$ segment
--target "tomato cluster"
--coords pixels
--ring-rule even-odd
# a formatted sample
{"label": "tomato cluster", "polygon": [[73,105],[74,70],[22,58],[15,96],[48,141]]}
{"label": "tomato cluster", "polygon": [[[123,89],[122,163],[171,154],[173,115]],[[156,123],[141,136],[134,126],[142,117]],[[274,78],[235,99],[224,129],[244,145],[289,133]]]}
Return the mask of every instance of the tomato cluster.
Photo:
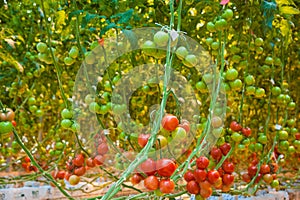
{"label": "tomato cluster", "polygon": [[38,171],[37,167],[31,164],[31,161],[29,157],[25,157],[22,163],[22,167],[26,172],[30,172],[34,171],[32,172],[36,172]]}
{"label": "tomato cluster", "polygon": [[174,192],[175,186],[175,184],[172,179],[170,179],[171,175],[173,174],[177,167],[176,163],[173,160],[165,158],[160,159],[156,161],[150,158],[147,159],[147,160],[142,163],[141,164],[137,170],[137,173],[136,173],[132,176],[130,180],[133,185],[137,184],[143,180],[144,182],[144,187],[149,190],[152,191],[160,189],[159,190],[159,191],[165,194]]}

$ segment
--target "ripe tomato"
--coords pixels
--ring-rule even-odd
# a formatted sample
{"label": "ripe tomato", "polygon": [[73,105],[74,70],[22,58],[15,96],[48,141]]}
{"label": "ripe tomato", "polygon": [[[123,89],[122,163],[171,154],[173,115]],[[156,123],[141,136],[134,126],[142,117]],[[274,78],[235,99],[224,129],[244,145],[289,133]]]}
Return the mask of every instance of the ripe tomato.
{"label": "ripe tomato", "polygon": [[201,190],[204,189],[205,190],[209,190],[212,186],[210,182],[206,180],[202,182],[201,181],[199,185],[200,185]]}
{"label": "ripe tomato", "polygon": [[230,125],[230,129],[233,131],[237,132],[242,130],[242,126],[235,121],[232,121]]}
{"label": "ripe tomato", "polygon": [[139,183],[143,180],[143,178],[139,173],[138,175],[137,173],[133,175],[130,180],[133,185],[135,185]]}
{"label": "ripe tomato", "polygon": [[17,125],[17,122],[14,120],[11,121],[11,122],[14,127],[18,126]]}
{"label": "ripe tomato", "polygon": [[257,174],[257,170],[258,170],[256,166],[252,165],[248,167],[248,173],[250,176],[251,177],[255,176],[256,172]]}
{"label": "ripe tomato", "polygon": [[154,160],[150,158],[147,159],[147,160],[142,163],[141,162],[140,169],[149,176],[152,175],[154,175],[156,171],[156,164]]}
{"label": "ripe tomato", "polygon": [[207,198],[211,196],[212,194],[212,188],[206,189],[202,189],[201,187],[200,194],[203,198]]}
{"label": "ripe tomato", "polygon": [[109,149],[107,143],[103,142],[104,143],[99,144],[97,148],[97,150],[98,154],[103,155],[105,155],[107,153]]}
{"label": "ripe tomato", "polygon": [[230,150],[231,149],[231,145],[228,143],[224,143],[224,144],[220,146],[220,148],[224,156],[226,156]]}
{"label": "ripe tomato", "polygon": [[27,156],[24,158],[24,160],[26,163],[31,162],[30,158]]}
{"label": "ripe tomato", "polygon": [[83,154],[79,154],[73,159],[72,163],[73,161],[73,163],[76,167],[80,167],[83,166],[84,162],[84,158]]}
{"label": "ripe tomato", "polygon": [[251,178],[249,174],[248,173],[244,173],[242,176],[242,178],[244,182],[249,183],[251,180]]}
{"label": "ripe tomato", "polygon": [[250,128],[248,127],[244,128],[242,128],[242,132],[244,136],[249,137],[250,136],[252,132]]}
{"label": "ripe tomato", "polygon": [[207,175],[208,179],[211,184],[213,184],[219,179],[220,175],[218,171],[216,170],[210,170]]}
{"label": "ripe tomato", "polygon": [[101,155],[98,155],[94,157],[93,161],[95,165],[102,165],[104,163],[105,159],[105,157]]}
{"label": "ripe tomato", "polygon": [[159,185],[159,181],[157,177],[153,175],[151,175],[144,179],[144,185],[146,189],[147,187],[147,189],[152,191],[158,189]]}
{"label": "ripe tomato", "polygon": [[266,174],[270,173],[270,166],[267,164],[263,164],[262,166],[261,164],[260,173],[262,174]]}
{"label": "ripe tomato", "polygon": [[166,114],[168,115],[164,116],[161,123],[163,128],[166,130],[171,131],[175,130],[178,125],[179,125],[179,121],[176,116],[170,114]]}
{"label": "ripe tomato", "polygon": [[96,166],[95,163],[94,163],[92,158],[88,158],[86,161],[86,164],[87,166],[92,168]]}
{"label": "ripe tomato", "polygon": [[186,182],[188,182],[194,180],[195,180],[194,173],[190,171],[188,171],[184,174],[184,178]]}
{"label": "ripe tomato", "polygon": [[80,176],[84,175],[86,171],[86,169],[83,165],[82,167],[76,168],[75,167],[74,173],[75,175]]}
{"label": "ripe tomato", "polygon": [[181,124],[180,122],[179,127],[183,127],[181,128],[185,129],[186,133],[189,133],[190,129],[190,123],[186,120],[181,120]]}
{"label": "ripe tomato", "polygon": [[210,155],[216,160],[220,160],[222,156],[222,153],[221,149],[214,147],[213,148],[211,151]]}
{"label": "ripe tomato", "polygon": [[224,186],[225,185],[231,185],[234,181],[234,176],[231,174],[224,174],[222,178]]}
{"label": "ripe tomato", "polygon": [[262,176],[262,175],[263,174],[259,173],[255,180],[255,183],[257,183],[261,180]]}
{"label": "ripe tomato", "polygon": [[213,183],[215,184],[213,185],[215,189],[221,189],[223,184],[221,176],[216,182],[217,183]]}
{"label": "ripe tomato", "polygon": [[147,143],[149,139],[150,135],[151,134],[140,134],[138,137],[138,143],[141,148],[144,148],[142,147],[146,146]]}
{"label": "ripe tomato", "polygon": [[72,161],[68,161],[66,164],[66,168],[68,171],[72,171],[74,167],[74,165]]}
{"label": "ripe tomato", "polygon": [[72,174],[73,173],[67,172],[65,174],[65,178],[64,176],[65,180],[69,181],[69,179]]}
{"label": "ripe tomato", "polygon": [[225,172],[230,174],[234,172],[234,164],[231,162],[224,162],[222,166],[222,167]]}
{"label": "ripe tomato", "polygon": [[263,181],[264,179],[265,183],[270,184],[271,184],[271,183],[273,180],[274,179],[272,175],[270,174],[264,174],[263,177]]}
{"label": "ripe tomato", "polygon": [[197,182],[193,180],[191,181],[189,181],[186,186],[187,191],[191,194],[199,194],[200,192],[200,188]]}
{"label": "ripe tomato", "polygon": [[63,170],[59,171],[58,171],[55,178],[62,179],[64,179],[66,172]]}
{"label": "ripe tomato", "polygon": [[207,157],[203,156],[200,156],[200,157],[196,159],[196,164],[198,168],[199,169],[203,169],[207,168],[208,164],[209,166],[209,161]]}
{"label": "ripe tomato", "polygon": [[167,193],[171,193],[173,192],[175,187],[175,183],[172,180],[168,179],[164,179],[160,181],[159,186],[161,192],[166,194]]}
{"label": "ripe tomato", "polygon": [[69,177],[69,181],[70,185],[77,185],[79,183],[80,179],[80,177],[76,175],[72,175]]}
{"label": "ripe tomato", "polygon": [[207,172],[205,170],[201,169],[196,169],[194,172],[194,176],[196,181],[199,183],[205,180],[207,176]]}
{"label": "ripe tomato", "polygon": [[159,160],[158,160],[156,164],[156,168],[157,172],[160,176],[170,177],[176,169],[176,165],[173,161],[169,159],[164,158]]}

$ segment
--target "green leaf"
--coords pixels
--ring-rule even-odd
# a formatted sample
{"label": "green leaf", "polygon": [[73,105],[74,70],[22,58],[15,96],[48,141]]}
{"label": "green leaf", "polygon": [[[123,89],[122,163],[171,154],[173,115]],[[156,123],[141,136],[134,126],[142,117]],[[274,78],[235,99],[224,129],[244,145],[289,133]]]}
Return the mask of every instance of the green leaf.
{"label": "green leaf", "polygon": [[106,26],[100,31],[100,37],[102,37],[102,35],[103,35],[109,30],[113,28],[121,28],[118,26],[113,22],[111,23],[110,23]]}
{"label": "green leaf", "polygon": [[298,9],[291,6],[283,6],[279,7],[279,10],[281,14],[289,14],[287,15],[299,14],[300,12]]}
{"label": "green leaf", "polygon": [[68,17],[68,18],[70,21],[72,17],[75,16],[79,15],[84,12],[82,11],[84,10],[77,10],[72,12],[71,12]]}
{"label": "green leaf", "polygon": [[135,10],[131,9],[126,11],[125,12],[116,14],[116,15],[111,16],[111,19],[115,18],[119,18],[118,22],[117,23],[117,24],[121,24],[126,23],[129,21],[133,14],[133,11]]}

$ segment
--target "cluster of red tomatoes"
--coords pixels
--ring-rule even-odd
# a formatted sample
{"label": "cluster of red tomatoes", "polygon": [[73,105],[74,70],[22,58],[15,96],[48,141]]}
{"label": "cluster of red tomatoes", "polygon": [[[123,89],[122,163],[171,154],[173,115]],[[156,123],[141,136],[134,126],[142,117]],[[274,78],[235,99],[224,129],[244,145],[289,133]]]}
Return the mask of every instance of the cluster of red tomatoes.
{"label": "cluster of red tomatoes", "polygon": [[160,159],[156,161],[150,158],[147,159],[147,160],[142,163],[141,164],[137,170],[137,174],[136,172],[131,178],[131,183],[134,185],[140,183],[143,179],[144,183],[144,187],[149,190],[151,191],[158,190],[163,193],[171,193],[174,191],[175,187],[175,183],[169,177],[173,174],[177,167],[176,163],[173,160],[165,158]]}
{"label": "cluster of red tomatoes", "polygon": [[247,182],[248,184],[256,175],[255,182],[255,183],[259,183],[262,179],[266,184],[268,184],[275,188],[279,186],[279,181],[275,178],[277,178],[276,173],[278,169],[278,164],[274,162],[272,162],[268,164],[264,163],[260,165],[260,167],[259,169],[258,162],[259,164],[258,158],[257,158],[255,153],[254,152],[252,156],[251,154],[251,159],[252,161],[249,166],[247,170],[247,173],[244,173],[242,176],[243,181]]}
{"label": "cluster of red tomatoes", "polygon": [[37,167],[32,165],[31,162],[30,158],[29,157],[25,157],[24,160],[24,162],[22,162],[22,168],[27,172],[32,172],[32,171],[36,172],[38,171]]}
{"label": "cluster of red tomatoes", "polygon": [[222,168],[217,169],[209,169],[209,160],[206,156],[201,156],[196,159],[196,164],[197,168],[194,170],[190,170],[185,173],[184,178],[187,183],[186,188],[188,192],[192,194],[199,195],[204,198],[207,198],[212,195],[213,187],[216,189],[222,189],[222,191],[226,191],[230,190],[230,188],[234,181],[234,177],[232,173],[234,172],[234,163],[226,161],[223,163]]}
{"label": "cluster of red tomatoes", "polygon": [[71,160],[66,163],[66,166],[67,172],[63,171],[59,171],[52,174],[52,176],[56,179],[64,179],[68,180],[71,185],[75,185],[79,183],[80,179],[80,176],[83,176],[86,172],[87,170],[96,166],[102,166],[105,160],[105,154],[108,152],[109,148],[104,137],[97,135],[95,137],[96,141],[95,145],[97,149],[97,152],[95,156],[86,158],[82,153],[78,154]]}

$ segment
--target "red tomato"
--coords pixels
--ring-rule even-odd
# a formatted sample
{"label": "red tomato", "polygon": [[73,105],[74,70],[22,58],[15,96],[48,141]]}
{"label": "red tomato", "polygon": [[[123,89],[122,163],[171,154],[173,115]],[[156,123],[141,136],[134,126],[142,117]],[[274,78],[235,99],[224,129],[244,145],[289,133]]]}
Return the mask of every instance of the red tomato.
{"label": "red tomato", "polygon": [[262,175],[263,174],[259,173],[255,180],[255,183],[257,183],[261,180],[262,176]]}
{"label": "red tomato", "polygon": [[56,175],[56,178],[60,179],[64,179],[66,172],[63,170],[59,171],[58,171]]}
{"label": "red tomato", "polygon": [[191,181],[189,181],[186,186],[187,191],[191,194],[199,194],[200,192],[200,188],[197,182],[193,180]]}
{"label": "red tomato", "polygon": [[66,168],[68,171],[72,171],[74,169],[74,165],[72,161],[68,161],[66,164]]}
{"label": "red tomato", "polygon": [[218,171],[220,175],[220,177],[224,175],[222,174],[225,174],[224,170],[222,168],[218,168]]}
{"label": "red tomato", "polygon": [[133,185],[135,185],[139,183],[143,180],[143,178],[139,173],[138,175],[137,173],[133,175],[130,180]]}
{"label": "red tomato", "polygon": [[256,166],[252,165],[248,167],[248,173],[250,176],[251,177],[255,176],[257,172],[257,170],[258,170]]}
{"label": "red tomato", "polygon": [[196,169],[194,172],[194,176],[196,181],[199,183],[205,180],[207,176],[207,172],[205,170],[201,169]]}
{"label": "red tomato", "polygon": [[250,136],[252,132],[250,128],[248,127],[244,128],[242,128],[242,132],[244,136],[249,137]]}
{"label": "red tomato", "polygon": [[24,161],[28,163],[29,162],[31,162],[30,158],[27,156],[24,158]]}
{"label": "red tomato", "polygon": [[32,171],[37,172],[38,170],[36,166],[30,165],[29,167],[29,171]]}
{"label": "red tomato", "polygon": [[222,188],[222,192],[229,192],[231,188],[231,186],[229,185],[223,185]]}
{"label": "red tomato", "polygon": [[150,135],[151,134],[140,134],[138,137],[138,142],[139,146],[143,148],[145,146],[146,146],[147,143],[149,139]]}
{"label": "red tomato", "polygon": [[11,122],[14,127],[18,126],[17,125],[16,121],[14,120],[11,121]]}
{"label": "red tomato", "polygon": [[211,151],[210,155],[211,155],[213,159],[218,160],[220,160],[222,157],[222,153],[221,149],[214,147],[213,148]]}
{"label": "red tomato", "polygon": [[215,185],[213,185],[215,189],[221,189],[223,184],[222,182],[222,178],[221,177],[216,181],[217,182],[213,184]]}
{"label": "red tomato", "polygon": [[178,125],[179,125],[179,121],[176,116],[170,114],[166,114],[168,115],[164,116],[161,123],[163,128],[166,130],[171,131],[175,130]]}
{"label": "red tomato", "polygon": [[234,176],[231,174],[224,174],[222,178],[223,182],[223,184],[227,185],[231,185],[234,181]]}
{"label": "red tomato", "polygon": [[95,163],[94,163],[92,158],[88,158],[86,161],[86,164],[87,166],[92,168],[96,166]]}
{"label": "red tomato", "polygon": [[194,173],[190,171],[188,171],[184,174],[184,178],[186,182],[188,182],[194,180],[195,180]]}
{"label": "red tomato", "polygon": [[83,165],[82,167],[76,168],[75,167],[74,173],[75,175],[80,176],[84,175],[86,171],[86,169]]}
{"label": "red tomato", "polygon": [[65,174],[65,178],[64,176],[65,180],[69,181],[69,179],[72,174],[73,173],[66,172]]}
{"label": "red tomato", "polygon": [[295,136],[296,140],[300,140],[300,133],[295,133]]}
{"label": "red tomato", "polygon": [[270,167],[272,173],[276,173],[278,169],[278,164],[276,163],[272,163],[271,162]]}
{"label": "red tomato", "polygon": [[151,175],[144,179],[144,185],[146,189],[147,187],[147,189],[152,191],[158,189],[159,185],[159,181],[157,177],[153,175]]}
{"label": "red tomato", "polygon": [[183,128],[183,130],[184,128],[187,134],[190,130],[190,123],[186,120],[181,120],[181,122],[178,126]]}
{"label": "red tomato", "polygon": [[84,162],[84,156],[82,154],[78,154],[73,160],[74,161],[72,161],[75,166],[78,167],[79,167],[83,166]]}
{"label": "red tomato", "polygon": [[262,174],[266,174],[270,173],[270,166],[267,164],[263,164],[262,166],[261,164],[260,173]]}
{"label": "red tomato", "polygon": [[147,160],[143,162],[140,166],[140,169],[149,176],[152,175],[154,175],[156,171],[156,164],[154,160],[150,158],[147,159]]}
{"label": "red tomato", "polygon": [[233,131],[238,132],[242,130],[242,126],[235,121],[232,121],[230,125],[230,129]]}
{"label": "red tomato", "polygon": [[224,143],[224,144],[220,146],[220,148],[224,156],[226,156],[230,150],[231,149],[231,145],[228,143]]}
{"label": "red tomato", "polygon": [[156,163],[156,168],[157,172],[160,176],[169,177],[171,176],[176,169],[176,163],[169,159],[164,158],[159,160]]}
{"label": "red tomato", "polygon": [[103,155],[105,155],[108,151],[109,149],[107,143],[102,142],[104,143],[99,144],[97,148],[97,150],[98,154]]}
{"label": "red tomato", "polygon": [[251,165],[257,165],[258,163],[258,159],[253,159],[251,163]]}
{"label": "red tomato", "polygon": [[196,164],[199,170],[200,169],[204,169],[208,167],[209,163],[209,162],[208,158],[204,156],[200,156],[200,157],[196,159]]}
{"label": "red tomato", "polygon": [[95,158],[93,160],[94,164],[97,165],[102,165],[104,163],[105,159],[105,157],[101,155],[99,155],[95,156]]}
{"label": "red tomato", "polygon": [[211,184],[213,184],[219,179],[220,175],[218,171],[216,170],[210,170],[207,175],[208,179]]}
{"label": "red tomato", "polygon": [[98,38],[98,43],[100,46],[104,46],[104,40],[105,39],[101,38],[99,40]]}
{"label": "red tomato", "polygon": [[248,173],[244,173],[242,176],[242,178],[244,182],[249,183],[251,180],[251,178],[249,174]]}
{"label": "red tomato", "polygon": [[167,193],[171,193],[173,192],[175,187],[175,183],[172,180],[168,179],[164,180],[166,179],[164,179],[160,181],[159,186],[161,192],[167,194]]}
{"label": "red tomato", "polygon": [[201,189],[202,191],[202,189],[207,190],[209,190],[212,186],[210,182],[206,180],[204,181],[199,184]]}
{"label": "red tomato", "polygon": [[200,194],[203,198],[207,198],[211,196],[212,194],[212,188],[206,189],[208,190],[204,189],[201,188],[200,193]]}
{"label": "red tomato", "polygon": [[234,164],[231,162],[224,162],[222,166],[222,167],[225,172],[230,174],[234,172]]}

